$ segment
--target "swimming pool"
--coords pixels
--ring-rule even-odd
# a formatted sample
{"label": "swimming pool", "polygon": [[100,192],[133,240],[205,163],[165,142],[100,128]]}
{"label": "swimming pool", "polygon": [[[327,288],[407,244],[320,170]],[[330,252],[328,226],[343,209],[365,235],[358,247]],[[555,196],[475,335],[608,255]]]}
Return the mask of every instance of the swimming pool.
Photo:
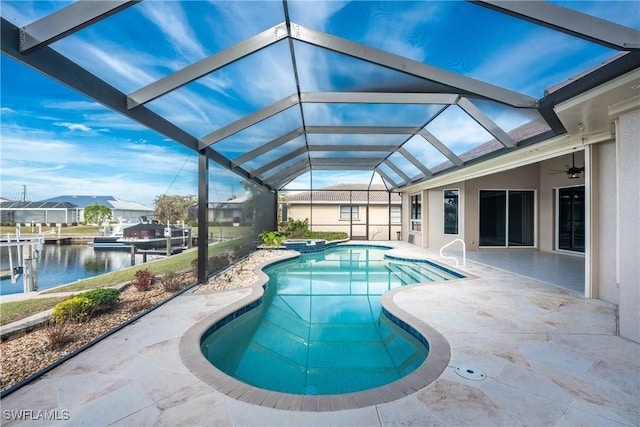
{"label": "swimming pool", "polygon": [[429,354],[428,344],[424,337],[382,310],[380,298],[384,293],[407,284],[446,280],[462,277],[456,273],[431,264],[385,257],[386,248],[359,246],[339,246],[326,250],[308,254],[264,268],[269,280],[262,301],[234,320],[213,325],[201,338],[201,352],[216,367],[228,375],[246,383],[262,389],[301,395],[325,395],[349,393],[370,389],[394,382],[417,369]]}

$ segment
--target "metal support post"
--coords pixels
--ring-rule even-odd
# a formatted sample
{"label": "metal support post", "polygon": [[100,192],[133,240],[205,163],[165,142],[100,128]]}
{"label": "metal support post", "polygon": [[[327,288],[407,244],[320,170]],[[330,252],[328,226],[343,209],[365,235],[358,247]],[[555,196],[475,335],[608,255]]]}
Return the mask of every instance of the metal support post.
{"label": "metal support post", "polygon": [[198,186],[198,258],[198,262],[197,277],[198,283],[203,284],[208,280],[207,266],[208,256],[208,171],[209,166],[205,148],[199,151]]}

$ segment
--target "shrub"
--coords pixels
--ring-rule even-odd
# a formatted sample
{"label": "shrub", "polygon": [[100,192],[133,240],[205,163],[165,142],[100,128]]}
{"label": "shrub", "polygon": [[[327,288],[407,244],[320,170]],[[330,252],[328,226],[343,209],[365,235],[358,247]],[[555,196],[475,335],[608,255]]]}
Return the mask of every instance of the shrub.
{"label": "shrub", "polygon": [[309,238],[322,239],[330,241],[337,240],[343,240],[349,237],[346,232],[308,232],[306,237]]}
{"label": "shrub", "polygon": [[55,323],[64,323],[65,321],[76,322],[80,322],[86,320],[93,311],[95,307],[94,303],[86,296],[78,295],[57,304],[53,307],[52,321]]}
{"label": "shrub", "polygon": [[168,272],[159,279],[165,291],[173,293],[181,290],[184,286],[183,282],[180,275],[174,272]]}
{"label": "shrub", "polygon": [[220,270],[228,265],[228,261],[227,256],[223,255],[214,256],[209,258],[208,261],[208,267],[207,269],[210,274],[214,272],[216,272]]}
{"label": "shrub", "polygon": [[236,255],[236,259],[239,259],[247,255],[256,250],[256,246],[255,244],[247,243],[240,243],[235,246],[233,250],[234,251]]}
{"label": "shrub", "polygon": [[300,220],[296,220],[290,219],[283,227],[283,232],[287,237],[292,238],[305,238],[309,230],[308,219]]}
{"label": "shrub", "polygon": [[108,288],[103,288],[101,289],[96,289],[82,293],[80,296],[84,296],[90,299],[94,305],[94,309],[106,310],[114,307],[118,304],[119,300],[120,292],[118,289]]}
{"label": "shrub", "polygon": [[46,330],[46,334],[50,347],[55,350],[59,349],[63,347],[70,342],[74,341],[73,331],[68,327],[68,323],[66,322],[59,323],[51,322],[48,326]]}
{"label": "shrub", "polygon": [[130,301],[128,305],[128,308],[131,313],[137,313],[145,310],[150,307],[151,307],[152,303],[150,299],[145,295],[149,294],[143,294],[140,298]]}
{"label": "shrub", "polygon": [[134,276],[132,283],[137,290],[141,292],[146,291],[150,289],[153,282],[154,277],[152,273],[147,269],[143,269],[137,271]]}
{"label": "shrub", "polygon": [[[207,261],[207,272],[210,274],[214,273],[226,267],[229,263],[229,253],[225,253],[220,255],[209,257]],[[194,259],[191,263],[192,271],[194,275],[197,276],[198,260]]]}

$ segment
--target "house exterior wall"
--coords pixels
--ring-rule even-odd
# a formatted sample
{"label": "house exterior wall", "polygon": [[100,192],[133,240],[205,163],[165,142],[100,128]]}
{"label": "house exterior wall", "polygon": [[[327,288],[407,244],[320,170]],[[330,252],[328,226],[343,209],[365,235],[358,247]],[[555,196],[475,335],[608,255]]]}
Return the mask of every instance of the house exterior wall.
{"label": "house exterior wall", "polygon": [[[584,185],[587,192],[587,246],[585,255],[587,280],[592,297],[619,305],[620,335],[640,343],[640,264],[638,256],[640,252],[640,222],[637,217],[640,210],[640,145],[637,138],[640,133],[640,109],[620,116],[616,124],[616,141],[603,141],[574,150],[576,167],[586,164],[588,170],[578,179],[569,179],[563,172],[572,161],[570,153],[515,169],[419,191],[422,195],[422,233],[411,233],[406,229],[403,239],[413,234],[415,244],[436,250],[455,238],[464,238],[468,250],[478,250],[479,230],[479,189],[536,190],[536,239],[538,250],[554,251],[556,246],[555,237],[555,193],[560,188]],[[459,235],[444,235],[443,230],[444,212],[443,189],[460,189]],[[403,218],[408,224],[410,195],[419,192],[414,190],[403,194]]]}
{"label": "house exterior wall", "polygon": [[[340,206],[348,205],[348,203],[322,204],[313,204],[311,209],[311,204],[296,204],[292,203],[288,205],[288,215],[290,219],[297,220],[301,220],[308,219],[311,231],[334,231],[345,232],[351,237],[363,237],[369,240],[389,240],[389,209],[387,205],[370,204],[367,218],[367,204],[352,204],[359,207],[359,217],[352,222],[348,219],[340,219]],[[398,231],[401,231],[401,224],[392,224],[391,229],[391,238],[396,240]],[[367,222],[369,226],[367,234]]]}
{"label": "house exterior wall", "polygon": [[[427,218],[427,223],[423,223],[423,236],[427,242],[427,247],[437,249],[454,240],[460,238],[464,239],[465,233],[464,221],[465,215],[465,208],[464,204],[465,196],[465,182],[455,184],[437,188],[426,191],[427,208],[425,211],[423,205],[423,218]],[[454,190],[459,189],[458,226],[458,234],[444,234],[444,190]],[[452,251],[457,249],[457,247],[452,247]]]}
{"label": "house exterior wall", "polygon": [[[479,239],[479,190],[538,190],[539,181],[539,164],[524,166],[524,167],[466,181],[466,182],[449,185],[445,188],[461,188],[462,198],[464,202],[463,216],[460,217],[463,224],[465,242],[468,250],[477,250]],[[538,195],[538,212],[540,195]]]}
{"label": "house exterior wall", "polygon": [[598,161],[597,176],[598,183],[597,194],[597,215],[594,219],[598,225],[598,232],[593,244],[597,246],[598,258],[598,271],[595,285],[599,288],[599,298],[615,304],[619,304],[619,293],[616,270],[617,260],[617,230],[618,226],[616,197],[617,193],[616,170],[616,144],[614,140],[596,145]]}
{"label": "house exterior wall", "polygon": [[619,166],[618,171],[619,190],[618,195],[619,209],[618,213],[619,221],[619,288],[620,292],[619,313],[620,335],[640,343],[640,223],[638,219],[640,210],[640,144],[638,138],[640,134],[640,109],[619,116],[616,127]]}
{"label": "house exterior wall", "polygon": [[0,213],[0,222],[4,223],[29,225],[33,222],[36,224],[69,224],[82,221],[82,211],[80,211],[80,220],[78,220],[78,209],[64,209],[53,208],[49,209],[2,209]]}
{"label": "house exterior wall", "polygon": [[[538,248],[543,251],[551,251],[555,250],[555,192],[558,188],[585,185],[584,173],[579,179],[568,179],[566,174],[558,171],[565,171],[572,161],[570,155],[565,155],[557,158],[550,159],[540,163],[539,177],[540,177],[538,198],[539,202],[539,233]],[[575,165],[584,165],[584,150],[575,150]]]}
{"label": "house exterior wall", "polygon": [[[538,250],[551,251],[555,250],[555,189],[563,187],[584,185],[584,178],[569,180],[564,173],[557,173],[566,169],[569,156],[557,158],[486,176],[454,183],[424,191],[423,200],[423,224],[424,247],[436,249],[457,238],[463,238],[468,250],[479,250],[479,190],[536,190],[536,241]],[[444,214],[443,193],[445,189],[460,189],[459,224],[459,235],[446,235],[443,230]],[[576,153],[576,165],[583,164],[584,155],[581,151]]]}

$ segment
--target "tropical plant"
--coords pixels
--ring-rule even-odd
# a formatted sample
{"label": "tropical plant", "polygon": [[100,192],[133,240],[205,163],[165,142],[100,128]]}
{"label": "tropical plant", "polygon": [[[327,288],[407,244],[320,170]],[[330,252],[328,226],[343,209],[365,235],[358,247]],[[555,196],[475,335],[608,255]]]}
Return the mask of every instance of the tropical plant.
{"label": "tropical plant", "polygon": [[296,220],[290,219],[285,223],[281,224],[281,232],[285,235],[290,238],[304,238],[308,237],[309,230],[308,219],[306,218],[303,220]]}
{"label": "tropical plant", "polygon": [[275,247],[279,247],[284,239],[284,235],[278,231],[263,231],[258,235],[263,241],[266,246]]}

